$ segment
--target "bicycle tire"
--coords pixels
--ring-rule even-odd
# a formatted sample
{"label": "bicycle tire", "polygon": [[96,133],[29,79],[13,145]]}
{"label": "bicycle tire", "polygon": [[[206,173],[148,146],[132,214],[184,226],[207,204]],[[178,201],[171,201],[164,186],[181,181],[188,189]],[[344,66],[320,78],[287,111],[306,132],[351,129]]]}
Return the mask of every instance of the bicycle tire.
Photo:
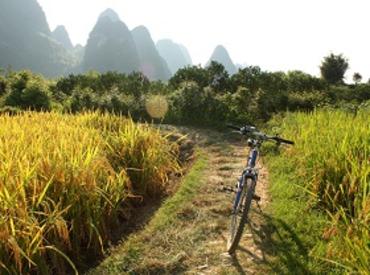
{"label": "bicycle tire", "polygon": [[[227,251],[229,254],[233,254],[238,246],[244,229],[245,224],[247,221],[248,215],[253,198],[255,186],[255,182],[251,179],[247,179],[247,182],[244,184],[243,189],[247,188],[246,189],[246,194],[242,194],[242,198],[241,198],[236,211],[232,214],[231,219],[230,229],[229,236],[227,244]],[[243,207],[241,217],[237,225],[236,223],[236,219],[239,213],[240,207]],[[244,201],[244,207],[242,206]]]}

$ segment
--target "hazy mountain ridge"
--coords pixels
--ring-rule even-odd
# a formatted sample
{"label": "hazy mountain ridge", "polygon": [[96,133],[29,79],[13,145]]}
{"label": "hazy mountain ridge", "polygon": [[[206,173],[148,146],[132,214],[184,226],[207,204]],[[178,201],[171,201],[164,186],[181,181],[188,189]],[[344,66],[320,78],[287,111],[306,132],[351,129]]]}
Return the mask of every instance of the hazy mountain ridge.
{"label": "hazy mountain ridge", "polygon": [[152,39],[148,29],[144,26],[138,26],[132,30],[133,39],[134,39],[140,60],[140,69],[149,79],[156,80],[167,80],[171,77],[171,73],[166,62],[160,55]]}
{"label": "hazy mountain ridge", "polygon": [[112,21],[114,22],[121,21],[121,20],[118,14],[112,9],[109,8],[107,9],[100,14],[98,20],[103,19],[101,18],[107,17]]}
{"label": "hazy mountain ridge", "polygon": [[172,74],[175,74],[178,69],[188,66],[192,65],[192,61],[189,53],[185,46],[176,43],[169,39],[164,39],[157,41],[156,46],[156,47],[159,53],[164,59],[167,63],[170,70],[171,70]]}
{"label": "hazy mountain ridge", "polygon": [[0,67],[10,67],[15,70],[24,69],[29,69],[48,76],[53,76],[65,74],[73,64],[73,59],[63,47],[53,39],[44,13],[41,7],[36,0],[1,0],[0,5],[0,35],[1,39],[0,46]]}
{"label": "hazy mountain ridge", "polygon": [[193,65],[192,59],[190,54],[188,50],[184,45],[180,44],[178,44],[182,52],[185,59],[186,64],[189,65]]}
{"label": "hazy mountain ridge", "polygon": [[67,50],[71,50],[74,48],[69,36],[69,35],[65,27],[66,26],[60,25],[56,27],[56,28],[52,33],[52,37],[58,42]]}
{"label": "hazy mountain ridge", "polygon": [[101,14],[95,26],[91,32],[85,49],[85,53],[82,66],[83,70],[96,70],[100,72],[112,71],[116,71],[124,73],[129,73],[133,71],[138,71],[140,67],[140,60],[137,51],[136,46],[131,33],[126,25],[120,20],[118,15],[112,10],[108,9]]}
{"label": "hazy mountain ridge", "polygon": [[[162,39],[154,43],[149,30],[144,26],[135,27],[132,32],[113,9],[107,9],[100,14],[95,25],[90,33],[86,46],[77,45],[74,47],[67,30],[63,25],[57,27],[51,32],[45,15],[41,7],[36,0],[0,0],[0,67],[5,68],[9,66],[14,70],[27,69],[49,76],[59,76],[71,73],[82,73],[92,69],[100,72],[113,71],[124,73],[130,73],[134,71],[142,71],[150,80],[167,80],[180,69],[193,64],[192,59],[186,47],[169,39]],[[236,73],[237,69],[233,63],[226,49],[222,46],[217,46],[212,55],[207,65],[213,60],[221,63],[230,74]]]}
{"label": "hazy mountain ridge", "polygon": [[231,74],[235,74],[237,71],[237,69],[235,65],[231,59],[229,54],[223,45],[218,45],[215,49],[210,58],[206,66],[207,66],[212,62],[210,61],[215,61],[222,64],[225,68],[228,73]]}

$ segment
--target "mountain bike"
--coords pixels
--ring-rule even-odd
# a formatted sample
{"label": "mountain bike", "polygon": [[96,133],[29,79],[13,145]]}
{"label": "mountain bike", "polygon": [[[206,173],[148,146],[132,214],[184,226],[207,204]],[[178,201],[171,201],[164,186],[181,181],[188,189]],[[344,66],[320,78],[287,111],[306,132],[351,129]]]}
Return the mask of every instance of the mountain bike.
{"label": "mountain bike", "polygon": [[232,208],[230,230],[227,245],[227,250],[229,254],[234,253],[238,245],[242,235],[245,223],[248,221],[248,214],[251,206],[252,200],[259,202],[261,198],[255,194],[255,190],[258,178],[258,170],[255,166],[259,155],[259,150],[263,142],[268,141],[274,141],[278,145],[283,143],[286,144],[294,145],[294,142],[281,138],[278,136],[270,136],[260,131],[255,126],[249,126],[239,127],[231,125],[226,126],[241,134],[247,137],[247,144],[250,148],[247,164],[236,184],[236,190],[233,189],[230,191],[235,192],[235,197]]}

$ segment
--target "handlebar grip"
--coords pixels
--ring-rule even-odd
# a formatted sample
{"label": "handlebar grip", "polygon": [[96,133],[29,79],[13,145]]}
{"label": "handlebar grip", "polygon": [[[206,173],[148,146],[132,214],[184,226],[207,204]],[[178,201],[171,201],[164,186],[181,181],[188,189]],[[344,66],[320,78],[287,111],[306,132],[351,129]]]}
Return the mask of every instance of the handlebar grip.
{"label": "handlebar grip", "polygon": [[279,137],[274,137],[273,139],[278,142],[292,145],[296,144],[294,142],[294,141],[287,140]]}
{"label": "handlebar grip", "polygon": [[230,128],[234,130],[240,131],[242,129],[239,127],[231,125],[227,125],[227,128]]}

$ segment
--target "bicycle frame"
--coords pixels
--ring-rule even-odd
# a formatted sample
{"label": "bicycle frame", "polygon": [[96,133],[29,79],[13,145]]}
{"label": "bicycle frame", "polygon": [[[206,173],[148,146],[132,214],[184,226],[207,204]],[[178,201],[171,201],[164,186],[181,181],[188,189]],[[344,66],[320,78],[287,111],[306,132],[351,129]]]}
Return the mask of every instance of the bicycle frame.
{"label": "bicycle frame", "polygon": [[233,207],[233,212],[235,213],[241,198],[243,188],[247,178],[253,179],[251,183],[255,185],[258,179],[258,171],[255,167],[259,154],[259,142],[255,141],[252,141],[252,146],[250,150],[248,158],[246,167],[243,171],[241,176],[238,181],[238,185],[237,192]]}
{"label": "bicycle frame", "polygon": [[230,229],[230,233],[227,244],[227,249],[229,254],[234,253],[238,245],[242,235],[245,224],[249,222],[248,214],[250,210],[252,201],[254,200],[258,203],[261,198],[255,194],[255,190],[258,179],[258,168],[255,168],[259,154],[260,145],[265,141],[275,141],[278,146],[282,143],[293,145],[295,143],[289,140],[283,139],[278,136],[270,136],[263,133],[258,130],[253,126],[249,126],[239,127],[231,125],[228,125],[228,127],[243,135],[248,137],[248,145],[250,148],[246,165],[240,177],[237,182],[235,198],[233,203]]}

